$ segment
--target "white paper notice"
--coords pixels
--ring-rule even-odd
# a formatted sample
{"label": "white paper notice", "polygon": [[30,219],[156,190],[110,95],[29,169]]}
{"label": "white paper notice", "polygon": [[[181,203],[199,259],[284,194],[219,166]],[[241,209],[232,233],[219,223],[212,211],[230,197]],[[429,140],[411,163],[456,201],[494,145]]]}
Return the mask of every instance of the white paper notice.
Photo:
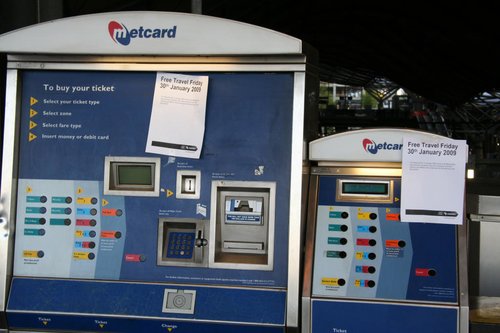
{"label": "white paper notice", "polygon": [[174,156],[192,158],[200,158],[204,135],[205,125],[206,106],[208,86],[208,76],[195,76],[157,72],[148,136],[146,148],[146,152]]}
{"label": "white paper notice", "polygon": [[463,211],[465,179],[465,167],[468,151],[466,141],[462,140],[442,139],[430,139],[404,138],[402,152],[401,214],[401,222],[427,222],[445,224],[463,224]]}

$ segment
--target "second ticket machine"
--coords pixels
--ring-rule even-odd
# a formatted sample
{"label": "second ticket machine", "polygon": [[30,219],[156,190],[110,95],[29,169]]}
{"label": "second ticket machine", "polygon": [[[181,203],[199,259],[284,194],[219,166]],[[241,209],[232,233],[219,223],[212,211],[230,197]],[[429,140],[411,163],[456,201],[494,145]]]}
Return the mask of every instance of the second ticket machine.
{"label": "second ticket machine", "polygon": [[395,129],[374,129],[342,133],[313,141],[310,145],[310,159],[318,164],[311,169],[310,192],[305,259],[304,285],[302,303],[302,333],[325,333],[376,332],[396,333],[439,332],[468,332],[468,317],[465,227],[445,224],[417,223],[400,222],[401,177],[401,150],[404,136],[419,140],[436,138],[436,135],[416,131]]}

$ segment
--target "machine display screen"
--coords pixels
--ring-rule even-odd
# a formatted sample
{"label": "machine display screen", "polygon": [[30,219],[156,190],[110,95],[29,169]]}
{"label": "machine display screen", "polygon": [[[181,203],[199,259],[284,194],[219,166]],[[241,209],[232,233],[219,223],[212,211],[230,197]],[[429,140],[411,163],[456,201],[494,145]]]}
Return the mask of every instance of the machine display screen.
{"label": "machine display screen", "polygon": [[104,193],[111,195],[146,196],[159,196],[159,180],[160,158],[148,158],[133,156],[106,156],[104,170]]}
{"label": "machine display screen", "polygon": [[151,165],[117,165],[118,183],[121,185],[152,185],[153,178],[152,174],[153,170]]}
{"label": "machine display screen", "polygon": [[356,182],[342,182],[342,193],[347,194],[358,194],[379,195],[387,195],[389,190],[389,183],[378,183]]}
{"label": "machine display screen", "polygon": [[385,180],[379,179],[375,180],[369,179],[337,179],[336,196],[336,200],[340,202],[360,202],[383,203],[391,203],[394,197],[393,186],[393,180]]}

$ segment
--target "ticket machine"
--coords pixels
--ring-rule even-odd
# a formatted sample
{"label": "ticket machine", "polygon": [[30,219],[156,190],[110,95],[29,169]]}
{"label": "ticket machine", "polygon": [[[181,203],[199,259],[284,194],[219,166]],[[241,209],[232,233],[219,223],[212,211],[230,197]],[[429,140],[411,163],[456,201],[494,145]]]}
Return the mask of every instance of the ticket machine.
{"label": "ticket machine", "polygon": [[304,125],[304,111],[314,94],[306,98],[306,87],[314,77],[306,71],[308,59],[301,41],[273,31],[237,22],[190,14],[150,12],[122,12],[67,18],[22,29],[0,36],[0,51],[8,54],[7,86],[1,197],[3,234],[0,240],[0,304],[9,329],[37,331],[190,332],[281,332],[298,328],[301,195]]}
{"label": "ticket machine", "polygon": [[465,227],[447,224],[425,223],[406,223],[400,221],[401,177],[402,173],[401,162],[403,138],[410,137],[417,141],[439,137],[432,134],[409,130],[395,129],[372,129],[341,133],[310,142],[310,159],[318,164],[312,167],[311,173],[302,306],[302,333],[386,332],[390,333],[443,332],[468,332],[467,267],[466,256]]}

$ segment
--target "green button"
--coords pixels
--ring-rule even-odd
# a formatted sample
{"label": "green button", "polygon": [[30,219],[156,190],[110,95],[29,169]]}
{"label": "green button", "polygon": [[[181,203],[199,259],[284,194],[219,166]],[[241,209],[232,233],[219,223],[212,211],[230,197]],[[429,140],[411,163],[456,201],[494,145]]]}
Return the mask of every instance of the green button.
{"label": "green button", "polygon": [[330,212],[329,213],[329,217],[332,218],[341,218],[341,212],[336,211],[332,211]]}

